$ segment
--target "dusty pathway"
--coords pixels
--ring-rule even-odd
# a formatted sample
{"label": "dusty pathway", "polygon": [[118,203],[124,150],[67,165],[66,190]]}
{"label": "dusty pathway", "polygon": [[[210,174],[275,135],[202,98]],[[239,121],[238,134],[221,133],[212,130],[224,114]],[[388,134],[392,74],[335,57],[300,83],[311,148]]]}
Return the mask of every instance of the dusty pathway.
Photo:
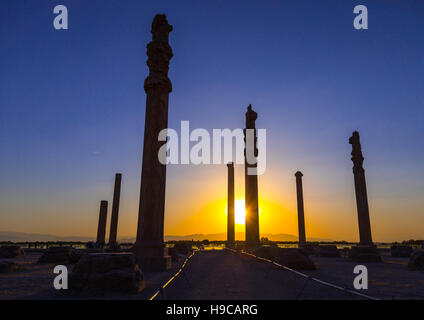
{"label": "dusty pathway", "polygon": [[164,290],[164,296],[157,298],[174,299],[219,299],[223,300],[234,299],[309,299],[356,299],[350,295],[309,281],[306,283],[304,279],[266,262],[259,261],[249,257],[237,255],[226,250],[221,251],[206,251],[198,252],[191,260],[185,272]]}

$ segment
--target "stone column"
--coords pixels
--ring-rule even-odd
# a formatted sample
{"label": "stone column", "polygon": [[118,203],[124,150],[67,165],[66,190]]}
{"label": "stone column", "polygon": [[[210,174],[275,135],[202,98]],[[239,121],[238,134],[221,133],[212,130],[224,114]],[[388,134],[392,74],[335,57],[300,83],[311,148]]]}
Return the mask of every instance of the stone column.
{"label": "stone column", "polygon": [[359,133],[356,131],[354,131],[348,142],[352,145],[352,152],[351,152],[353,164],[353,169],[355,189],[358,217],[360,240],[360,245],[372,246],[373,244],[372,238],[368,204],[366,184],[365,177],[365,171],[363,167],[363,162],[364,158],[362,154]]}
{"label": "stone column", "polygon": [[353,169],[358,218],[360,241],[358,246],[353,246],[348,254],[348,259],[353,261],[362,262],[382,262],[378,249],[374,245],[372,239],[367,193],[365,175],[365,171],[363,167],[363,162],[364,158],[362,154],[359,133],[355,130],[349,140],[349,142],[352,146],[351,159],[353,163]]}
{"label": "stone column", "polygon": [[165,15],[156,15],[153,21],[151,30],[152,40],[147,46],[149,74],[144,83],[144,87],[146,94],[146,107],[141,184],[138,224],[136,242],[133,248],[138,263],[142,266],[143,270],[150,270],[154,271],[165,270],[170,267],[171,259],[168,255],[164,242],[164,218],[166,171],[166,165],[159,163],[158,154],[161,147],[166,142],[158,140],[159,132],[168,127],[168,102],[169,94],[172,90],[172,84],[168,77],[169,62],[173,55],[172,50],[168,42],[168,37],[172,29],[167,20]]}
{"label": "stone column", "polygon": [[227,211],[228,209],[227,216],[227,247],[235,247],[235,213],[234,208],[235,210],[234,187],[234,166],[233,162],[227,163],[228,171],[228,198]]}
{"label": "stone column", "polygon": [[[246,218],[245,219],[245,244],[247,249],[250,249],[260,244],[259,234],[258,199],[258,182],[256,174],[248,174],[249,168],[253,169],[257,168],[257,163],[252,164],[248,163],[248,154],[253,155],[257,157],[258,154],[255,122],[257,118],[257,113],[253,110],[251,105],[249,105],[246,114],[246,127],[244,131],[245,141],[245,199]],[[247,129],[254,129],[253,144],[249,144],[247,141]]]}
{"label": "stone column", "polygon": [[105,243],[106,226],[107,220],[107,215],[108,201],[102,200],[100,204],[99,220],[98,225],[97,237],[96,244],[99,246],[103,247]]}
{"label": "stone column", "polygon": [[114,191],[112,208],[111,219],[110,231],[109,238],[109,246],[115,246],[117,243],[117,232],[118,222],[119,208],[120,198],[121,186],[122,174],[120,173],[116,173],[115,178]]}
{"label": "stone column", "polygon": [[298,170],[295,174],[296,180],[297,198],[298,218],[299,241],[299,246],[304,246],[306,243],[305,229],[304,214],[303,192],[302,179],[303,174],[299,171]]}

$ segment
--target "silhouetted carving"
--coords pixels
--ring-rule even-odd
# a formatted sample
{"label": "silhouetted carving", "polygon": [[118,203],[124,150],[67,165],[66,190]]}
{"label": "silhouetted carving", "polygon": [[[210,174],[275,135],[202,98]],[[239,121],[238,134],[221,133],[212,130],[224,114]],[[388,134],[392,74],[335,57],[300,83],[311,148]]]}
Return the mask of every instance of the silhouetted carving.
{"label": "silhouetted carving", "polygon": [[[256,174],[248,174],[248,168],[256,169],[258,163],[249,164],[247,160],[247,153],[253,154],[256,158],[258,154],[257,143],[257,139],[255,123],[258,114],[253,110],[251,105],[249,105],[246,114],[246,127],[244,131],[245,141],[245,151],[244,149],[245,157],[245,208],[246,212],[245,223],[245,240],[246,248],[252,248],[260,244],[259,232],[258,201],[258,182]],[[254,129],[254,141],[253,145],[246,144],[246,136],[247,132],[246,129]]]}
{"label": "silhouetted carving", "polygon": [[227,163],[228,171],[228,198],[227,211],[228,209],[227,216],[227,246],[232,248],[235,244],[235,214],[234,210],[235,206],[234,191],[234,166],[233,162]]}
{"label": "silhouetted carving", "polygon": [[303,174],[299,171],[298,170],[295,174],[296,180],[297,198],[298,216],[298,220],[299,242],[299,246],[304,246],[306,243],[305,229],[304,214],[303,192],[302,179]]}
{"label": "silhouetted carving", "polygon": [[168,127],[168,104],[169,94],[172,90],[172,84],[168,77],[169,62],[173,55],[172,50],[168,42],[168,36],[172,29],[164,15],[157,14],[154,18],[151,31],[153,39],[147,46],[149,74],[145,81],[144,86],[146,94],[146,109],[142,166],[140,200],[136,243],[133,248],[137,261],[144,270],[167,270],[171,264],[171,259],[167,254],[167,250],[164,243],[164,217],[166,174],[166,165],[161,164],[158,159],[159,150],[165,141],[158,141],[159,132]]}
{"label": "silhouetted carving", "polygon": [[119,210],[120,196],[121,186],[122,174],[120,173],[116,173],[115,178],[114,191],[112,208],[111,219],[110,231],[109,238],[109,246],[112,247],[116,247],[117,243],[117,234],[118,220]]}
{"label": "silhouetted carving", "polygon": [[103,247],[105,243],[106,226],[107,220],[107,214],[108,202],[104,200],[102,200],[100,204],[100,208],[99,217],[98,227],[96,245],[99,247]]}

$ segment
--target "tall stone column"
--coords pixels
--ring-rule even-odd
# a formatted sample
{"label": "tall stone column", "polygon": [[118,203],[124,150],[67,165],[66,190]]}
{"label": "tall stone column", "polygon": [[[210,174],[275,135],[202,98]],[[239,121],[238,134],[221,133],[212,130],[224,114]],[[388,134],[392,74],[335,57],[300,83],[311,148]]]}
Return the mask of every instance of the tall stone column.
{"label": "tall stone column", "polygon": [[152,40],[147,46],[149,74],[144,83],[144,87],[146,94],[146,107],[141,184],[138,224],[136,242],[133,248],[138,263],[142,266],[143,270],[161,271],[170,268],[171,261],[164,243],[164,217],[166,174],[166,165],[160,163],[158,159],[159,150],[165,141],[158,141],[159,132],[168,127],[168,102],[169,94],[172,90],[172,84],[168,77],[169,62],[173,55],[172,50],[168,42],[168,37],[172,29],[167,20],[165,15],[156,15],[153,21],[151,30]]}
{"label": "tall stone column", "polygon": [[228,200],[227,211],[228,209],[227,216],[227,247],[235,247],[235,213],[234,184],[234,166],[233,162],[227,163],[228,171]]}
{"label": "tall stone column", "polygon": [[105,243],[106,226],[107,220],[107,216],[108,202],[104,200],[102,200],[100,204],[99,220],[98,225],[97,238],[96,242],[97,246],[99,246],[103,247]]}
{"label": "tall stone column", "polygon": [[348,142],[352,145],[351,159],[353,163],[353,169],[355,189],[357,207],[359,228],[360,242],[361,245],[373,245],[369,213],[366,184],[365,177],[365,171],[363,167],[363,162],[364,158],[362,154],[359,133],[356,131],[354,131]]}
{"label": "tall stone column", "polygon": [[[258,153],[257,144],[257,140],[255,124],[257,117],[257,113],[253,110],[251,105],[249,105],[246,114],[246,127],[244,131],[245,141],[245,199],[246,218],[245,219],[245,244],[247,249],[250,249],[260,244],[259,233],[259,225],[258,194],[258,182],[256,174],[248,174],[249,168],[253,169],[257,168],[257,163],[251,164],[248,161],[248,153],[257,157]],[[249,144],[247,140],[247,129],[254,129],[253,144]]]}
{"label": "tall stone column", "polygon": [[353,169],[355,189],[357,207],[360,241],[359,246],[353,247],[351,249],[348,256],[350,260],[361,262],[380,262],[381,258],[377,249],[373,244],[372,238],[368,204],[366,184],[365,175],[365,171],[363,167],[363,162],[364,158],[362,153],[359,134],[356,130],[349,139],[349,142],[352,146],[351,159],[353,163]]}
{"label": "tall stone column", "polygon": [[295,174],[296,180],[297,198],[298,218],[299,243],[299,246],[304,246],[306,243],[305,229],[304,212],[303,192],[302,179],[303,174],[299,171],[298,170]]}
{"label": "tall stone column", "polygon": [[118,222],[119,208],[120,198],[121,186],[122,174],[120,173],[116,173],[115,178],[114,191],[112,208],[111,221],[109,239],[109,246],[115,246],[117,243],[117,232]]}

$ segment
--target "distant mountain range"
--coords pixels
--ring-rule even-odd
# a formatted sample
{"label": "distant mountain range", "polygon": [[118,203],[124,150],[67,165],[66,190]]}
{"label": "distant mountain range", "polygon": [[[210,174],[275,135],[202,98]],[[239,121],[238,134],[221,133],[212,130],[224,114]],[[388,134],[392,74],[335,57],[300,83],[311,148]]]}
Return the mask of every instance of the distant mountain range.
{"label": "distant mountain range", "polygon": [[[172,235],[165,235],[165,241],[174,240],[193,240],[197,241],[206,239],[210,241],[222,240],[226,240],[227,236],[225,232],[220,233],[208,234],[196,234],[180,236]],[[260,238],[265,237],[272,241],[298,241],[298,237],[294,235],[288,234],[275,234],[265,233],[260,235]],[[244,232],[236,232],[236,240],[244,240]],[[331,241],[330,239],[308,238],[308,241]]]}
{"label": "distant mountain range", "polygon": [[[0,231],[0,241],[24,242],[29,241],[29,242],[38,241],[70,241],[81,242],[94,241],[95,237],[73,236],[59,236],[43,234],[35,234],[16,232],[10,232]],[[190,240],[199,241],[207,239],[209,241],[226,240],[226,233],[222,232],[223,233],[206,234],[176,235],[165,235],[165,241],[178,240]],[[287,234],[272,234],[266,233],[261,235],[261,237],[265,237],[272,241],[298,241],[298,236]],[[124,237],[119,239],[120,242],[134,242],[136,237]],[[244,233],[240,232],[236,232],[236,239],[239,240],[244,239]],[[330,239],[312,238],[308,238],[308,241],[331,241]]]}

